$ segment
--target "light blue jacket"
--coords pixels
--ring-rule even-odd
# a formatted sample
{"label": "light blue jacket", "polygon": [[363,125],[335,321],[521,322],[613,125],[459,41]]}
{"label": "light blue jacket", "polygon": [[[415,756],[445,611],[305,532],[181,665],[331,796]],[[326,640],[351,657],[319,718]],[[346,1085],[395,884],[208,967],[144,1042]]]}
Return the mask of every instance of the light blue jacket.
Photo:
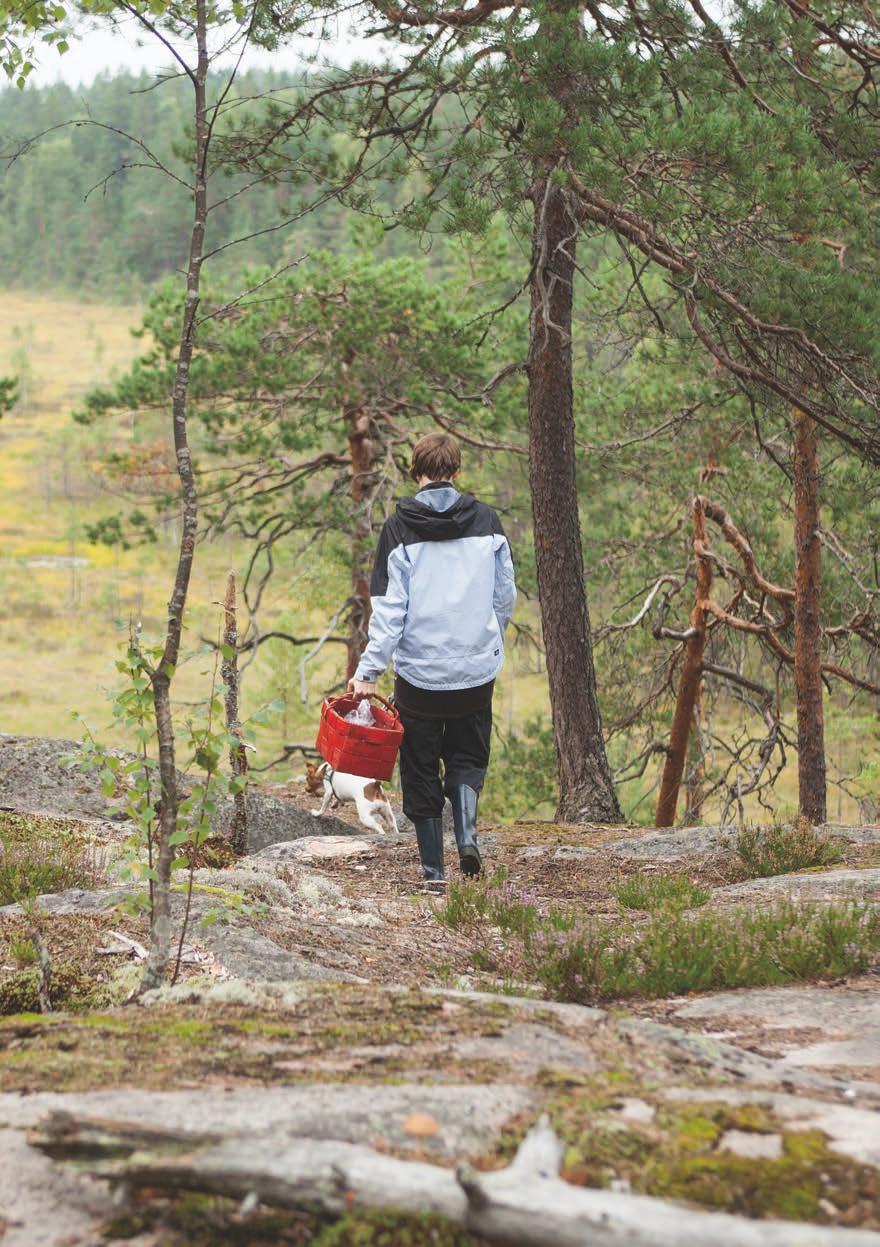
{"label": "light blue jacket", "polygon": [[371,583],[371,613],[368,642],[354,678],[375,681],[393,660],[394,670],[412,685],[431,690],[451,690],[475,687],[495,679],[504,661],[504,635],[516,602],[514,569],[509,545],[495,510],[439,481],[427,486],[413,498],[403,499],[381,532]]}

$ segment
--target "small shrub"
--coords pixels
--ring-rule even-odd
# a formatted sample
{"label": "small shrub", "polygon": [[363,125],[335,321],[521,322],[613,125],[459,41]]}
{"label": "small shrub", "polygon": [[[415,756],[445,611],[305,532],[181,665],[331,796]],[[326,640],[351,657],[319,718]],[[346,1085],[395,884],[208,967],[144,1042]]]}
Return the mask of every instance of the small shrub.
{"label": "small shrub", "polygon": [[463,929],[479,924],[486,916],[488,905],[485,886],[482,882],[466,883],[453,880],[448,885],[445,905],[434,909],[435,916],[444,925],[454,930]]}
{"label": "small shrub", "polygon": [[497,957],[489,950],[485,948],[477,946],[472,949],[470,953],[470,960],[471,964],[475,970],[483,972],[496,972],[499,968]]}
{"label": "small shrub", "polygon": [[740,830],[734,847],[737,854],[752,877],[767,877],[814,867],[824,867],[840,861],[842,855],[838,843],[819,833],[804,819],[799,819],[794,827],[776,824],[766,828],[747,826]]}
{"label": "small shrub", "polygon": [[657,997],[700,991],[751,986],[769,986],[826,975],[836,976],[866,971],[880,952],[880,914],[873,906],[856,903],[812,907],[783,902],[761,913],[739,910],[726,914],[715,913],[689,919],[679,912],[659,911],[644,928],[627,932],[597,923],[580,932],[546,935],[527,949],[526,963],[531,974],[554,999],[583,1002],[632,996]]}
{"label": "small shrub", "polygon": [[543,987],[548,996],[556,1000],[583,1003],[601,998],[611,980],[618,981],[627,955],[623,950],[615,951],[613,930],[601,924],[595,924],[582,931],[556,934],[534,946],[528,961],[533,976]]}
{"label": "small shrub", "polygon": [[26,937],[11,937],[8,944],[10,957],[15,964],[17,968],[25,968],[36,963],[38,959],[38,953],[33,941]]}
{"label": "small shrub", "polygon": [[574,930],[577,924],[576,915],[571,912],[552,905],[549,908],[543,923],[544,929],[551,932],[568,932]]}
{"label": "small shrub", "polygon": [[515,934],[527,942],[533,935],[540,924],[540,917],[537,907],[537,894],[533,891],[503,879],[490,886],[487,893],[488,914],[492,923],[504,934]]}
{"label": "small shrub", "polygon": [[574,918],[561,909],[551,906],[546,916],[539,913],[537,893],[510,882],[502,867],[488,881],[466,882],[453,881],[449,884],[445,907],[434,910],[438,920],[453,929],[462,929],[488,923],[507,935],[516,935],[527,943],[541,930],[559,931],[570,930],[574,924]]}
{"label": "small shrub", "polygon": [[17,820],[13,830],[0,826],[0,904],[8,904],[71,888],[94,888],[99,881],[100,870],[92,852],[74,835],[61,831],[53,831],[50,824],[36,819],[26,827],[22,827],[22,820]]}
{"label": "small shrub", "polygon": [[621,907],[638,910],[652,911],[664,908],[675,911],[698,907],[710,900],[710,891],[692,883],[684,875],[658,875],[636,875],[614,886],[612,891]]}

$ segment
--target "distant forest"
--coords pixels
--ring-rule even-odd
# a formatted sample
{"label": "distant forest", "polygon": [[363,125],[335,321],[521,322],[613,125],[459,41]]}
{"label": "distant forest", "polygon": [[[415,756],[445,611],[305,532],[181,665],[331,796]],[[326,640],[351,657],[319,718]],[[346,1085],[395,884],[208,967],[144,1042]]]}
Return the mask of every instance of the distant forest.
{"label": "distant forest", "polygon": [[[19,91],[13,85],[0,90],[0,150],[5,166],[0,174],[0,286],[93,292],[103,298],[138,299],[148,287],[184,262],[190,227],[191,207],[187,189],[148,169],[133,138],[142,142],[172,168],[186,153],[192,111],[184,82],[168,82],[158,91],[149,75],[100,76],[86,89],[62,84]],[[239,271],[243,266],[281,264],[292,246],[296,252],[348,242],[365,223],[333,201],[297,223],[295,231],[273,228],[295,213],[300,189],[280,183],[264,188],[259,195],[235,196],[212,218],[213,243],[256,235],[228,252],[226,261],[212,270]],[[259,71],[241,75],[236,90],[242,99],[276,91],[289,84],[281,75]],[[219,200],[245,184],[246,175],[212,175],[212,192]],[[412,239],[388,234],[381,247],[385,256],[412,249]],[[75,124],[88,117],[94,125]]]}

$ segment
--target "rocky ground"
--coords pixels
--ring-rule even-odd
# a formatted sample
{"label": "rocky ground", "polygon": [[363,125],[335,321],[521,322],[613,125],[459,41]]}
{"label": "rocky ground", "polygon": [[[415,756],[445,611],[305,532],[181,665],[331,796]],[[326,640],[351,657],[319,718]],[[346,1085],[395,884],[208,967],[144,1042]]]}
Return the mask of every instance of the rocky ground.
{"label": "rocky ground", "polygon": [[[316,1212],[284,1210],[299,1146],[359,1145],[328,1165],[328,1174],[396,1158],[420,1162],[404,1172],[447,1173],[466,1161],[477,1174],[501,1170],[531,1126],[546,1113],[564,1145],[561,1173],[568,1186],[596,1193],[590,1236],[549,1242],[880,1244],[880,975],[869,957],[858,973],[733,990],[560,1002],[528,976],[521,935],[495,912],[475,912],[464,884],[445,901],[420,894],[414,837],[363,835],[348,816],[313,821],[314,800],[298,792],[251,799],[258,832],[253,852],[236,863],[197,868],[178,985],[129,1003],[148,929],[138,887],[114,879],[114,853],[129,830],[99,789],[67,768],[55,743],[0,738],[0,832],[71,836],[93,856],[89,884],[39,898],[39,922],[63,1000],[54,1013],[35,1013],[35,971],[27,959],[29,919],[16,904],[0,908],[0,1235],[4,1247],[65,1247],[126,1241],[144,1247],[238,1243],[477,1243],[485,1240],[390,1221],[348,1232]],[[652,918],[623,906],[621,884],[678,877],[702,892],[685,914],[697,933],[702,915],[762,914],[788,899],[805,912],[853,900],[871,906],[880,896],[880,828],[827,828],[837,858],[823,867],[751,879],[729,828],[706,827],[667,831],[519,824],[485,829],[482,848],[505,914],[568,914],[638,934]],[[195,1194],[181,1195],[195,1171],[216,1176]],[[174,900],[178,920],[186,908],[185,871]],[[352,1213],[351,1196],[334,1211]]]}

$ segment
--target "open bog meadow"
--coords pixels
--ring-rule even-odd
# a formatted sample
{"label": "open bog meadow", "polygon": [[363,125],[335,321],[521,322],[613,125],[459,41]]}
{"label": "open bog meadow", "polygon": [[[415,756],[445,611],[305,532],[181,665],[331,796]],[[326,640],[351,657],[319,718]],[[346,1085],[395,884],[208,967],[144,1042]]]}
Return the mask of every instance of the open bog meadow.
{"label": "open bog meadow", "polygon": [[[99,728],[108,718],[103,692],[113,684],[115,650],[121,640],[119,624],[143,616],[146,628],[158,628],[167,594],[170,545],[126,552],[89,541],[86,530],[113,506],[112,484],[103,477],[100,462],[102,433],[77,426],[71,417],[86,391],[131,363],[138,347],[129,330],[137,323],[137,309],[6,292],[0,295],[0,356],[3,368],[20,376],[20,402],[0,427],[2,490],[2,626],[3,630],[2,695],[8,731],[45,735],[70,735],[71,724],[65,713],[77,709]],[[15,639],[27,636],[33,644],[33,660],[23,664]]]}

